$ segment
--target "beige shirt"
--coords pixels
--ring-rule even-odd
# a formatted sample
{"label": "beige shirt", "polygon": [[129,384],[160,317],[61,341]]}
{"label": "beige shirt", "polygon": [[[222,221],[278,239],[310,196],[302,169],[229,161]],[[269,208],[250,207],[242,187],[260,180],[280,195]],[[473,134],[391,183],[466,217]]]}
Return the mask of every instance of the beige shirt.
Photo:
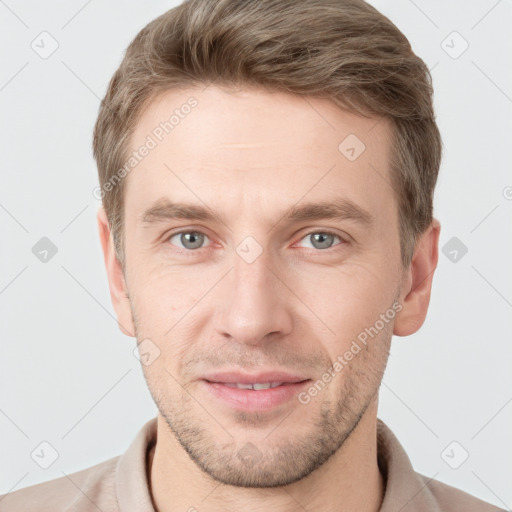
{"label": "beige shirt", "polygon": [[[86,469],[65,476],[8,493],[0,496],[0,512],[99,512],[155,512],[152,502],[149,486],[147,460],[148,454],[155,443],[157,431],[157,417],[147,422],[138,433],[125,453]],[[384,478],[386,487],[381,512],[481,512],[504,511],[466,493],[415,472],[406,453],[392,432],[382,421],[378,419],[378,454],[379,466]]]}

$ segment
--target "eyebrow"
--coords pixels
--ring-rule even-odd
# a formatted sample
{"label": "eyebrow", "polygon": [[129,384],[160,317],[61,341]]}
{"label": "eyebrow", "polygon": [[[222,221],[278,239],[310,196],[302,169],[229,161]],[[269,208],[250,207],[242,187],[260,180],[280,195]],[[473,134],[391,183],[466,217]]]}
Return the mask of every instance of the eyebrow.
{"label": "eyebrow", "polygon": [[[282,216],[278,222],[296,223],[306,221],[328,219],[353,221],[364,226],[369,227],[373,224],[375,219],[372,214],[360,206],[345,198],[338,198],[333,200],[310,203],[292,207],[290,211]],[[167,199],[160,199],[144,212],[141,216],[141,225],[147,226],[160,222],[180,219],[185,220],[210,221],[226,224],[225,219],[220,215],[215,213],[207,207],[188,203],[174,202]]]}

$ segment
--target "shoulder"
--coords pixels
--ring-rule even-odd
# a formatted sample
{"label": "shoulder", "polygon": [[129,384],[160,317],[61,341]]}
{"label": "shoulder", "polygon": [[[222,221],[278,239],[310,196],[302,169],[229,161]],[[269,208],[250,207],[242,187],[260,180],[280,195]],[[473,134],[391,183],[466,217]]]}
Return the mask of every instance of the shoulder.
{"label": "shoulder", "polygon": [[11,512],[23,510],[25,512],[36,512],[52,510],[52,512],[65,512],[69,511],[80,512],[93,509],[105,512],[118,512],[115,487],[115,473],[120,455],[88,468],[51,480],[23,488],[0,496],[0,511],[5,512]]}
{"label": "shoulder", "polygon": [[504,509],[495,506],[461,490],[434,479],[428,477],[419,473],[416,473],[420,479],[429,490],[431,495],[440,511],[445,512],[460,512],[462,509],[465,512],[502,512]]}
{"label": "shoulder", "polygon": [[377,429],[378,457],[379,467],[386,480],[386,489],[380,512],[395,512],[399,509],[403,512],[503,512],[504,510],[481,500],[461,490],[424,475],[415,471],[405,450],[391,430],[382,420],[378,419]]}

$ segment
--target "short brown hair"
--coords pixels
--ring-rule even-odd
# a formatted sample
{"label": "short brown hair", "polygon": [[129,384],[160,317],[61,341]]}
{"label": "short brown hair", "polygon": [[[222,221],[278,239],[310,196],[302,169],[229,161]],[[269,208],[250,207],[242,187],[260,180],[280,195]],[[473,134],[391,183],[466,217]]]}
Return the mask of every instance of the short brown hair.
{"label": "short brown hair", "polygon": [[[412,51],[409,41],[389,19],[362,0],[187,0],[148,23],[131,42],[119,67],[113,75],[102,103],[94,130],[93,147],[102,190],[126,161],[131,138],[137,121],[145,109],[159,94],[169,90],[208,84],[263,87],[268,90],[327,98],[348,111],[367,117],[382,116],[392,120],[392,141],[391,182],[398,204],[402,264],[406,267],[410,264],[417,236],[425,231],[432,221],[434,191],[441,159],[442,144],[434,113],[432,81],[428,66]],[[124,267],[123,191],[124,179],[101,194],[118,258]]]}

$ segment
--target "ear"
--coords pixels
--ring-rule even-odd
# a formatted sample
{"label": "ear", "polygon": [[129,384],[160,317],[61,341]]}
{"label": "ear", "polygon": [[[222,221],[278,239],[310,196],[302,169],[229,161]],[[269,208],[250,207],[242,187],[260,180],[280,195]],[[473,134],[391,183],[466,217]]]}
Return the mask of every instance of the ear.
{"label": "ear", "polygon": [[419,330],[425,320],[430,299],[433,277],[438,261],[438,244],[440,232],[440,222],[433,218],[432,223],[417,241],[413,257],[404,279],[399,301],[402,305],[400,312],[396,315],[393,334],[400,336],[408,336]]}
{"label": "ear", "polygon": [[116,313],[120,330],[126,335],[131,337],[135,336],[135,332],[129,299],[127,293],[127,289],[121,265],[115,253],[113,241],[105,210],[101,205],[97,214],[98,227],[101,245],[103,250],[104,258],[112,303]]}

